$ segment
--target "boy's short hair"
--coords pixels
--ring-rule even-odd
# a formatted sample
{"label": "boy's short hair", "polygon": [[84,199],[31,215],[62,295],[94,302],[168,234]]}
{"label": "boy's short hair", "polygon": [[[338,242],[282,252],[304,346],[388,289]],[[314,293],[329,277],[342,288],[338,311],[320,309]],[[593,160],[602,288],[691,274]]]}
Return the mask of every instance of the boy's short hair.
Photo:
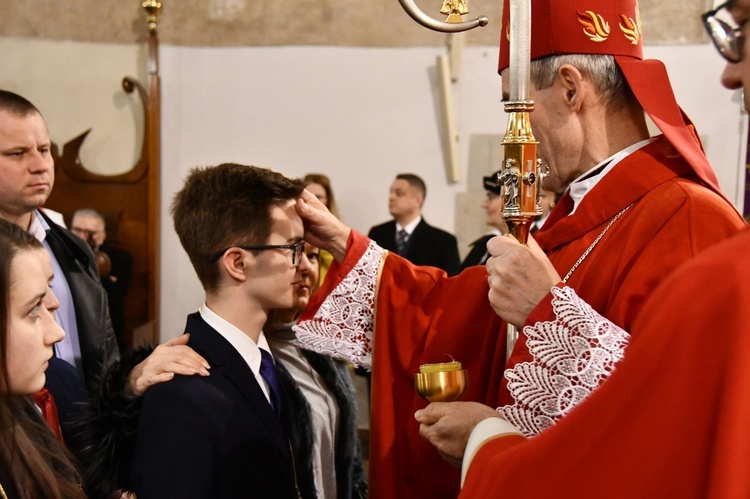
{"label": "boy's short hair", "polygon": [[305,185],[301,180],[289,179],[274,171],[253,166],[227,163],[212,167],[191,169],[182,189],[175,196],[171,209],[175,230],[205,290],[215,290],[219,279],[219,267],[216,261],[210,261],[212,255],[224,248],[234,245],[256,245],[265,244],[272,227],[271,209],[274,205],[300,197]]}

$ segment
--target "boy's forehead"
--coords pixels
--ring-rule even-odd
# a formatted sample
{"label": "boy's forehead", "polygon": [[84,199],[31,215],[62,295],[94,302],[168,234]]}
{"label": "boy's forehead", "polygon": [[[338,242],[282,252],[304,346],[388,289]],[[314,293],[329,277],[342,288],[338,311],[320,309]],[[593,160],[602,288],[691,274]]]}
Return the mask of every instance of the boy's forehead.
{"label": "boy's forehead", "polygon": [[296,199],[291,199],[276,204],[272,207],[270,212],[273,223],[271,230],[272,233],[276,232],[288,239],[301,238],[304,232],[303,223],[302,219],[295,209]]}

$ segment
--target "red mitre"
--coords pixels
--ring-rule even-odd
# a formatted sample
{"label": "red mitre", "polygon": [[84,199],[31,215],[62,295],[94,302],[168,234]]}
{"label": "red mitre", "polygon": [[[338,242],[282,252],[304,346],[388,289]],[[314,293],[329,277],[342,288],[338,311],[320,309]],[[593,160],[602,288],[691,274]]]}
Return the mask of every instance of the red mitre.
{"label": "red mitre", "polygon": [[[643,44],[640,17],[637,0],[531,0],[531,60],[551,55],[572,54],[613,55],[637,100],[670,142],[683,156],[706,185],[720,193],[716,177],[692,128],[692,123],[677,104],[664,64],[657,60],[643,60]],[[499,72],[509,66],[509,1],[504,0],[500,47]]]}

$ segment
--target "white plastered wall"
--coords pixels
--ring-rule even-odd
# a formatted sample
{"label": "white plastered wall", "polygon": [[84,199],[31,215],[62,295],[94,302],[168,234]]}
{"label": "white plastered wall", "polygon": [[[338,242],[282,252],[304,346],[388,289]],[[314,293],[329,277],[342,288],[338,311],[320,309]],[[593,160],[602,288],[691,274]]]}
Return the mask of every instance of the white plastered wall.
{"label": "white plastered wall", "polygon": [[[503,133],[505,121],[500,100],[500,80],[496,73],[496,47],[465,47],[459,79],[453,88],[456,123],[460,134],[461,181],[449,185],[442,156],[435,63],[440,48],[386,49],[316,47],[223,48],[161,47],[161,71],[163,88],[162,278],[161,328],[163,340],[180,333],[186,314],[197,309],[204,295],[173,230],[169,214],[169,202],[190,168],[230,161],[270,167],[292,177],[318,171],[330,175],[344,221],[364,233],[370,226],[388,219],[387,191],[395,174],[410,171],[423,177],[429,186],[424,216],[432,224],[455,233],[465,215],[456,216],[456,197],[466,191],[470,136]],[[139,101],[122,93],[119,84],[123,75],[137,76],[145,85],[145,64],[143,47],[32,41],[0,38],[0,57],[3,61],[0,87],[20,92],[38,105],[47,120],[53,140],[63,144],[89,127],[95,128],[82,150],[83,163],[102,173],[117,173],[134,163],[140,143],[141,123]],[[720,87],[719,77],[723,64],[710,45],[647,47],[647,55],[665,60],[679,101],[696,123],[725,192],[741,203],[744,129],[739,92],[730,92]],[[489,173],[498,165],[478,165]]]}

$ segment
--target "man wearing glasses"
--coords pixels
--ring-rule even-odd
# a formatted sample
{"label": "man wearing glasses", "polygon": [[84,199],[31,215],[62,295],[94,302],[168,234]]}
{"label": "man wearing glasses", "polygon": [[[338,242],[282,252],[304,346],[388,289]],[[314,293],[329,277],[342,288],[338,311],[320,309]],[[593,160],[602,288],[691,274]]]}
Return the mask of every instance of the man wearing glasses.
{"label": "man wearing glasses", "polygon": [[[691,124],[677,105],[663,63],[644,59],[640,18],[636,0],[535,0],[531,2],[531,69],[530,98],[536,103],[530,118],[542,161],[550,167],[543,187],[563,195],[544,227],[533,236],[540,248],[522,246],[508,237],[495,237],[487,244],[491,257],[484,268],[469,268],[453,279],[413,267],[353,232],[345,255],[335,255],[351,273],[333,272],[340,282],[329,279],[313,298],[297,327],[298,339],[308,347],[372,368],[371,473],[379,479],[371,481],[371,498],[456,496],[461,475],[438,456],[431,442],[454,464],[460,463],[464,446],[456,454],[441,444],[444,435],[458,429],[466,437],[477,421],[500,414],[525,436],[542,434],[569,414],[608,377],[627,350],[628,337],[612,327],[581,337],[579,325],[602,323],[592,317],[601,317],[630,332],[647,299],[668,274],[703,250],[741,230],[745,222],[721,192]],[[451,356],[462,363],[472,377],[463,401],[427,407],[415,392],[412,377],[422,364],[446,362]],[[505,92],[508,88],[509,39],[506,1],[501,31],[500,67]],[[521,335],[512,350],[507,347],[505,332],[507,323],[517,326]],[[374,307],[344,307],[353,298],[351,290],[374,301]],[[644,115],[649,115],[663,133],[651,137]],[[352,309],[352,316],[331,317],[328,311]],[[416,427],[404,423],[416,414],[423,440]],[[346,325],[353,323],[369,326],[365,334]]]}
{"label": "man wearing glasses", "polygon": [[132,488],[139,498],[221,498],[254,497],[297,498],[300,490],[313,490],[312,476],[302,476],[291,452],[293,433],[287,396],[276,375],[277,368],[262,330],[270,309],[287,309],[293,306],[293,295],[310,263],[304,253],[303,224],[294,207],[304,188],[303,183],[262,168],[223,163],[217,167],[193,170],[171,205],[175,229],[205,290],[206,299],[199,312],[189,315],[185,331],[190,333],[189,345],[213,366],[209,377],[176,376],[174,380],[149,389],[142,402],[132,469]]}
{"label": "man wearing glasses", "polygon": [[[460,497],[608,497],[750,498],[750,401],[750,308],[746,302],[750,291],[750,228],[729,239],[707,250],[674,272],[651,296],[631,331],[632,341],[613,375],[571,414],[540,435],[528,441],[515,429],[499,418],[487,418],[473,429],[463,456],[464,483]],[[746,56],[746,22],[750,16],[750,0],[733,0],[703,15],[704,25],[727,64],[721,78],[726,88],[745,90],[745,109],[750,112],[750,63]],[[600,331],[618,327],[599,316],[594,327]],[[486,431],[495,425],[494,435]]]}

